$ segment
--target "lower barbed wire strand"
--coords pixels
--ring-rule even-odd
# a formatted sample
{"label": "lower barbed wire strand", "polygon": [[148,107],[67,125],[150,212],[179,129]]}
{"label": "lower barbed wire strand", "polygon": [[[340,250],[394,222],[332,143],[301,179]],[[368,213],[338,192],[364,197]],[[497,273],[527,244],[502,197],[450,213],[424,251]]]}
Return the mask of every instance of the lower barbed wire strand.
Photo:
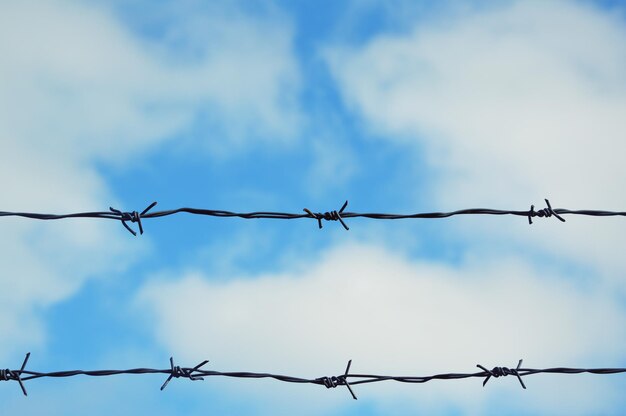
{"label": "lower barbed wire strand", "polygon": [[30,370],[25,367],[31,354],[27,354],[20,370],[0,369],[0,381],[17,381],[25,396],[27,393],[23,383],[33,380],[43,378],[63,378],[79,376],[100,377],[122,375],[132,375],[163,374],[169,376],[161,388],[162,389],[174,378],[186,378],[192,381],[201,380],[207,377],[222,377],[248,379],[273,379],[281,382],[320,385],[329,388],[346,387],[354,399],[357,399],[352,388],[357,385],[391,381],[395,382],[420,384],[435,380],[441,381],[474,378],[479,378],[483,380],[483,386],[492,378],[512,376],[518,379],[522,387],[526,388],[522,378],[527,376],[541,374],[567,374],[572,375],[584,373],[603,375],[626,373],[626,368],[581,368],[557,367],[538,369],[521,367],[522,360],[519,361],[516,367],[503,367],[497,366],[490,369],[479,364],[478,367],[484,371],[465,373],[446,373],[423,376],[399,376],[353,373],[349,373],[351,360],[343,374],[313,378],[305,378],[279,374],[237,371],[224,372],[199,368],[209,363],[207,359],[194,367],[182,367],[174,365],[173,358],[170,358],[170,368],[159,369],[151,368],[134,368],[122,370],[74,370],[47,372],[41,372]]}

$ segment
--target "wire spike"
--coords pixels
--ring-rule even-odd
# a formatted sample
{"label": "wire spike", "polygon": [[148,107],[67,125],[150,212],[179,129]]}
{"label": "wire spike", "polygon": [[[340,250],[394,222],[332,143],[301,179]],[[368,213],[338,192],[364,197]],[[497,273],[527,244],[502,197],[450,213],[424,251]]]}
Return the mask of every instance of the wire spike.
{"label": "wire spike", "polygon": [[343,219],[341,215],[348,204],[348,200],[347,199],[339,211],[330,211],[323,213],[319,212],[315,213],[308,209],[307,207],[302,210],[307,213],[309,218],[314,218],[318,221],[318,225],[319,229],[323,229],[322,223],[322,219],[328,221],[339,221],[345,230],[349,230],[349,228]]}
{"label": "wire spike", "polygon": [[0,370],[0,381],[17,381],[24,396],[28,396],[27,391],[24,385],[23,381],[21,377],[22,373],[23,373],[30,356],[30,351],[25,356],[24,360],[19,370],[12,370],[8,369]]}

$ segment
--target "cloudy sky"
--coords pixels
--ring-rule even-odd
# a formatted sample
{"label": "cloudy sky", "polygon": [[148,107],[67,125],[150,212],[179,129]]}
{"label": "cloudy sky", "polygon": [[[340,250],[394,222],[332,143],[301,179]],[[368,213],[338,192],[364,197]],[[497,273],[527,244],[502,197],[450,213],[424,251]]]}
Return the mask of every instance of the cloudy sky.
{"label": "cloudy sky", "polygon": [[[337,210],[347,198],[350,211],[404,213],[482,207],[524,210],[549,198],[554,207],[624,210],[626,106],[626,6],[620,1],[302,1],[241,2],[225,1],[6,1],[0,1],[0,210],[61,213],[105,209],[141,210],[154,200],[164,209],[186,206],[242,211],[271,210],[292,212]],[[531,226],[521,217],[459,217],[443,220],[381,221],[351,218],[349,232],[332,222],[319,231],[315,220],[285,221],[204,218],[182,215],[144,222],[145,234],[134,238],[118,222],[79,220],[46,222],[7,217],[0,220],[0,367],[16,369],[30,350],[29,368],[42,371],[144,367],[168,368],[171,355],[179,365],[192,366],[208,358],[208,369],[281,373],[311,378],[342,373],[349,358],[354,372],[403,375],[477,371],[475,365],[514,367],[522,357],[526,367],[626,367],[626,257],[623,253],[625,219],[617,218],[538,219]],[[277,414],[385,415],[392,414],[620,414],[625,405],[626,376],[542,375],[525,378],[526,391],[511,377],[491,381],[484,389],[478,379],[410,385],[389,382],[355,387],[357,402],[344,390],[263,380],[174,380],[163,393],[158,389],[165,377],[148,375],[95,378],[42,379],[27,383],[28,398],[23,397],[16,382],[0,383],[0,401],[9,413],[62,415]]]}

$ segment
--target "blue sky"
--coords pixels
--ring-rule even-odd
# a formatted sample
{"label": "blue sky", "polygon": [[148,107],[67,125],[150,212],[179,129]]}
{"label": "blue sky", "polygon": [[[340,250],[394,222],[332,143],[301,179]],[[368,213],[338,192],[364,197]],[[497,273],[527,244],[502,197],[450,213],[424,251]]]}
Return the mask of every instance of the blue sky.
{"label": "blue sky", "polygon": [[[626,14],[622,1],[437,2],[199,2],[79,2],[61,1],[0,3],[0,139],[1,209],[55,213],[105,209],[140,210],[156,199],[162,209],[185,206],[235,210],[322,211],[338,209],[347,198],[351,211],[401,213],[483,207],[523,210],[548,198],[557,207],[624,210],[626,171],[623,166],[626,101]],[[179,216],[144,222],[145,234],[135,238],[116,222],[77,220],[39,222],[5,217],[0,236],[0,360],[3,368],[17,368],[28,350],[33,353],[28,367],[39,370],[167,367],[170,356],[186,367],[209,358],[212,370],[271,372],[316,377],[341,373],[348,358],[360,373],[417,374],[475,371],[475,365],[514,366],[521,357],[528,367],[626,367],[626,261],[623,254],[624,219],[568,217],[567,223],[539,219],[530,227],[524,218],[469,217],[432,221],[392,221],[350,220],[350,232],[331,222],[319,231],[315,222],[225,219]],[[619,414],[624,407],[625,376],[528,376],[524,391],[509,377],[482,386],[478,379],[408,386],[394,383],[358,386],[356,403],[343,389],[293,385],[267,380],[175,380],[161,393],[159,375],[29,381],[29,397],[23,397],[14,383],[0,384],[0,400],[8,413],[33,414],[384,414],[520,414]]]}

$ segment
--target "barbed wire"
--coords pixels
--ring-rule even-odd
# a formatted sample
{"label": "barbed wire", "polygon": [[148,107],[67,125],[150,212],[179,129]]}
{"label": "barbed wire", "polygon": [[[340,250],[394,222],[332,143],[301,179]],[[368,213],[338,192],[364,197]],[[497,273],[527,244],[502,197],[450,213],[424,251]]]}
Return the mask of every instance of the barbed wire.
{"label": "barbed wire", "polygon": [[424,376],[393,376],[355,373],[350,373],[352,360],[348,361],[345,371],[338,376],[325,376],[314,378],[306,378],[268,373],[246,372],[226,372],[202,369],[209,361],[205,360],[193,367],[181,367],[174,364],[173,357],[170,357],[170,367],[165,369],[143,368],[137,368],[122,370],[77,370],[46,372],[40,372],[25,369],[31,354],[27,353],[19,370],[0,370],[0,381],[17,381],[24,395],[28,396],[24,383],[28,381],[43,378],[61,378],[72,377],[81,375],[95,377],[111,376],[127,374],[141,375],[146,374],[163,374],[168,376],[159,389],[164,390],[173,378],[186,378],[192,381],[204,380],[205,377],[223,377],[247,379],[261,379],[268,378],[283,382],[292,383],[320,385],[330,389],[344,385],[354,400],[358,399],[353,389],[355,385],[390,381],[420,384],[435,380],[455,380],[471,378],[480,378],[484,387],[491,378],[497,378],[511,375],[516,377],[522,388],[527,389],[522,379],[527,376],[539,374],[577,374],[586,373],[602,375],[626,373],[626,368],[579,368],[557,367],[540,369],[522,368],[522,358],[515,367],[494,367],[490,369],[479,364],[477,366],[481,371],[470,373],[446,373]]}
{"label": "barbed wire", "polygon": [[554,217],[562,222],[566,222],[562,215],[579,215],[600,217],[615,216],[626,216],[626,211],[587,210],[574,210],[563,208],[557,208],[553,209],[548,199],[545,199],[546,207],[538,210],[532,204],[529,210],[505,210],[485,208],[476,208],[464,209],[448,212],[429,212],[409,214],[369,213],[345,212],[348,202],[347,200],[339,210],[317,212],[304,208],[302,213],[275,212],[271,211],[239,212],[184,207],[175,209],[149,212],[158,202],[154,202],[140,212],[136,211],[126,212],[110,207],[109,211],[81,212],[66,214],[52,214],[0,211],[0,217],[7,217],[12,216],[42,220],[55,220],[76,218],[110,219],[120,221],[125,228],[134,235],[138,235],[136,231],[131,228],[128,223],[137,223],[140,235],[144,232],[142,220],[165,217],[181,213],[222,218],[233,217],[245,219],[273,219],[288,220],[308,218],[317,220],[319,228],[323,228],[322,221],[339,221],[346,231],[350,229],[344,220],[357,217],[381,220],[420,219],[439,219],[462,215],[507,215],[527,217],[529,224],[533,223],[532,219],[537,217],[542,218]]}

